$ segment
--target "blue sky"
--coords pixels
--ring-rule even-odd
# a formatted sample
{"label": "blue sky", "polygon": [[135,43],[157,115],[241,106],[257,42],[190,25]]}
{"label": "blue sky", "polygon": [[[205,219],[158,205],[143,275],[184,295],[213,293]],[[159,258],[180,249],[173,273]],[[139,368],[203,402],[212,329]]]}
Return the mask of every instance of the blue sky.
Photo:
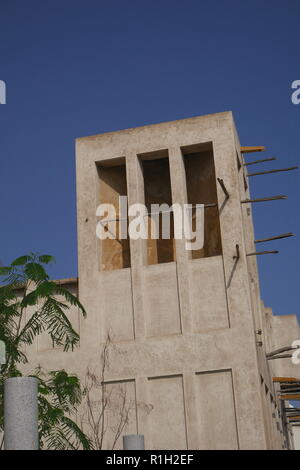
{"label": "blue sky", "polygon": [[[7,83],[7,105],[0,105],[1,245],[0,259],[4,264],[29,251],[54,254],[58,262],[50,269],[54,278],[77,276],[74,141],[77,137],[232,109],[242,145],[264,145],[268,148],[263,157],[276,156],[280,161],[261,164],[260,170],[297,165],[299,160],[299,139],[300,105],[293,105],[290,98],[292,80],[300,79],[299,60],[299,30],[300,2],[296,0],[250,0],[182,1],[170,0],[152,1],[50,0],[0,0],[0,79]],[[299,236],[259,246],[265,249],[279,249],[281,254],[259,257],[262,296],[265,302],[278,314],[298,313],[299,283]],[[299,234],[299,171],[265,176],[252,177],[251,181],[252,195],[256,197],[287,193],[289,200],[254,205],[256,236],[260,238],[291,231]]]}

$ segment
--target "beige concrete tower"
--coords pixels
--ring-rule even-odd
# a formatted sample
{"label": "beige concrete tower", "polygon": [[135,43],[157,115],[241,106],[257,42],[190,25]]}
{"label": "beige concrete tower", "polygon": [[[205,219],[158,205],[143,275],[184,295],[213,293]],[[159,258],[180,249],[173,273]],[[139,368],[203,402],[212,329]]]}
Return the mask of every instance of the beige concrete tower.
{"label": "beige concrete tower", "polygon": [[[50,345],[40,340],[35,359],[49,368],[65,367],[84,378],[88,367],[101,369],[101,352],[109,333],[110,339],[109,366],[105,372],[105,384],[112,390],[123,386],[132,404],[124,432],[145,434],[146,449],[252,449],[281,448],[287,444],[281,417],[281,407],[272,382],[272,373],[265,358],[268,348],[281,344],[272,337],[274,330],[269,309],[265,309],[261,301],[255,256],[245,256],[255,251],[251,209],[251,204],[243,202],[249,198],[246,171],[231,111],[215,114],[82,138],[76,141],[79,275],[78,296],[88,312],[87,320],[80,320],[80,348],[71,353],[50,350]],[[128,196],[128,204],[144,203],[149,211],[151,204],[204,204],[204,248],[189,252],[183,239],[152,240],[99,240],[96,235],[97,208],[102,202],[117,205],[121,195]],[[106,435],[104,447],[111,448],[110,436]],[[73,291],[76,286],[73,281],[65,281]],[[116,412],[111,412],[110,420],[114,421]]]}
{"label": "beige concrete tower", "polygon": [[[276,445],[268,434],[261,393],[263,379],[271,390],[270,375],[255,331],[262,327],[260,298],[255,257],[246,257],[247,253],[255,251],[250,204],[240,204],[249,196],[240,147],[231,112],[216,114],[137,128],[78,139],[76,144],[77,170],[79,281],[79,295],[88,312],[88,319],[81,324],[81,362],[97,360],[100,346],[109,331],[116,348],[112,354],[107,380],[111,383],[127,383],[138,405],[131,417],[131,432],[144,433],[147,448],[176,448],[233,449],[264,448]],[[117,203],[118,195],[127,195],[129,204],[145,203],[147,207],[152,203],[218,204],[205,209],[205,236],[203,249],[192,252],[186,250],[184,240],[111,240],[99,241],[96,236],[96,209],[99,203]],[[229,195],[229,199],[216,179],[222,179]],[[236,245],[240,246],[237,259]],[[145,408],[140,403],[150,405]]]}

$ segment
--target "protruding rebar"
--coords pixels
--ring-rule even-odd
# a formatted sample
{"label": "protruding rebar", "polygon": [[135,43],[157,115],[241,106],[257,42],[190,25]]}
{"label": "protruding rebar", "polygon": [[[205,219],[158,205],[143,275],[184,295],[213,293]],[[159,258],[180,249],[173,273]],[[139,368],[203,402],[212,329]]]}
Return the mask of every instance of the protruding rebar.
{"label": "protruding rebar", "polygon": [[259,243],[271,241],[280,239],[294,236],[295,235],[291,232],[287,233],[271,237],[262,239],[255,240],[255,243]]}
{"label": "protruding rebar", "polygon": [[249,162],[243,163],[243,166],[247,166],[255,164],[262,163],[264,162],[277,160],[277,158],[275,157],[269,157],[271,158],[262,159],[251,162]]}
{"label": "protruding rebar", "polygon": [[278,200],[287,199],[287,196],[285,195],[277,195],[279,196],[274,196],[262,198],[249,199],[243,200],[242,199],[241,203],[249,203],[260,202],[271,201]]}
{"label": "protruding rebar", "polygon": [[248,177],[260,175],[272,174],[273,173],[283,172],[295,170],[299,168],[298,166],[296,166],[292,167],[279,169],[275,169],[266,171],[258,172],[246,175],[248,176]]}
{"label": "protruding rebar", "polygon": [[258,255],[273,254],[277,254],[280,252],[276,250],[271,250],[269,251],[255,252],[246,254],[246,256],[254,256]]}
{"label": "protruding rebar", "polygon": [[226,197],[227,200],[229,198],[229,194],[224,183],[223,179],[219,178],[217,178],[217,180],[219,183]]}

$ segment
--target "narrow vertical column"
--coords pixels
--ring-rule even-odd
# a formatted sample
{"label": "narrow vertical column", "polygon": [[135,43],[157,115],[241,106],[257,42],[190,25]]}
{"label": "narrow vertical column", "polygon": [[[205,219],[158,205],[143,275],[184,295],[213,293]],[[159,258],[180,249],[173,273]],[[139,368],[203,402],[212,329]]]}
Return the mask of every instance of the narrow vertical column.
{"label": "narrow vertical column", "polygon": [[[134,316],[135,338],[141,338],[145,337],[145,322],[143,308],[142,281],[142,268],[145,263],[146,255],[146,249],[145,240],[138,239],[136,240],[130,239],[131,262],[132,296]],[[131,152],[127,157],[126,172],[127,170],[128,200],[128,206],[138,203],[144,203],[143,180],[142,174],[137,155]]]}
{"label": "narrow vertical column", "polygon": [[38,389],[38,382],[36,378],[32,377],[17,377],[15,378],[9,378],[5,380],[4,391],[4,446],[5,450],[38,450],[39,446],[38,431],[38,401],[37,397]]}
{"label": "narrow vertical column", "polygon": [[183,374],[184,398],[185,402],[184,404],[185,408],[186,422],[186,429],[187,437],[188,449],[197,449],[199,445],[199,432],[198,432],[200,424],[199,421],[195,390],[196,389],[195,382],[195,374],[192,372],[188,372]]}
{"label": "narrow vertical column", "polygon": [[[185,246],[186,242],[183,238],[176,241],[176,251],[177,273],[178,286],[180,306],[181,322],[182,333],[189,333],[193,331],[192,321],[192,317],[190,313],[190,306],[189,291],[190,293],[188,270],[189,252],[187,251]],[[182,205],[187,203],[187,193],[186,186],[184,165],[180,148],[176,147],[177,148],[169,148],[169,156],[170,172],[173,204],[178,203]]]}

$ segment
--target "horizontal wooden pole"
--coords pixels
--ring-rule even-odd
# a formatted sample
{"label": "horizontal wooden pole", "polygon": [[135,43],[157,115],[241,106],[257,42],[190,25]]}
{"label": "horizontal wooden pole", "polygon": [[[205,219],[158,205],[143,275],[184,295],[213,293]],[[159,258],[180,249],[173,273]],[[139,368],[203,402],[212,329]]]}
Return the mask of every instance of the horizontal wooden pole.
{"label": "horizontal wooden pole", "polygon": [[248,256],[264,255],[267,254],[277,254],[280,252],[276,250],[271,250],[269,251],[255,252],[247,254],[245,255]]}
{"label": "horizontal wooden pole", "polygon": [[294,236],[295,235],[291,232],[290,232],[288,233],[287,233],[271,237],[262,239],[255,240],[254,242],[257,243],[267,242],[270,241],[280,239]]}
{"label": "horizontal wooden pole", "polygon": [[294,385],[296,386],[289,388],[291,387],[281,387],[281,393],[287,393],[285,394],[292,393],[296,393],[296,394],[300,393],[300,386],[298,385]]}
{"label": "horizontal wooden pole", "polygon": [[248,153],[257,152],[261,152],[266,150],[265,146],[241,146],[241,153]]}
{"label": "horizontal wooden pole", "polygon": [[295,170],[299,168],[298,166],[294,166],[294,167],[285,168],[281,169],[277,169],[260,172],[258,172],[246,175],[248,176],[248,177],[260,175],[263,175],[276,173],[290,171]]}
{"label": "horizontal wooden pole", "polygon": [[287,196],[285,195],[277,195],[279,196],[274,196],[262,198],[249,199],[243,200],[242,199],[241,203],[247,203],[260,202],[271,201],[278,200],[287,199]]}
{"label": "horizontal wooden pole", "polygon": [[290,346],[286,346],[275,350],[268,353],[267,354],[268,358],[270,356],[279,354],[285,352],[298,349],[297,347]]}
{"label": "horizontal wooden pole", "polygon": [[279,377],[273,377],[273,382],[277,382],[281,383],[288,382],[295,382],[299,381],[299,379],[292,377],[283,377],[277,376]]}
{"label": "horizontal wooden pole", "polygon": [[289,395],[285,394],[284,395],[280,395],[279,399],[280,398],[282,400],[293,400],[297,401],[300,400],[300,394],[293,394]]}
{"label": "horizontal wooden pole", "polygon": [[292,354],[281,354],[279,355],[267,356],[267,360],[273,360],[277,359],[290,358],[292,357]]}
{"label": "horizontal wooden pole", "polygon": [[275,157],[269,157],[271,158],[262,159],[251,162],[243,163],[243,166],[247,166],[260,163],[264,162],[277,160],[277,158]]}

